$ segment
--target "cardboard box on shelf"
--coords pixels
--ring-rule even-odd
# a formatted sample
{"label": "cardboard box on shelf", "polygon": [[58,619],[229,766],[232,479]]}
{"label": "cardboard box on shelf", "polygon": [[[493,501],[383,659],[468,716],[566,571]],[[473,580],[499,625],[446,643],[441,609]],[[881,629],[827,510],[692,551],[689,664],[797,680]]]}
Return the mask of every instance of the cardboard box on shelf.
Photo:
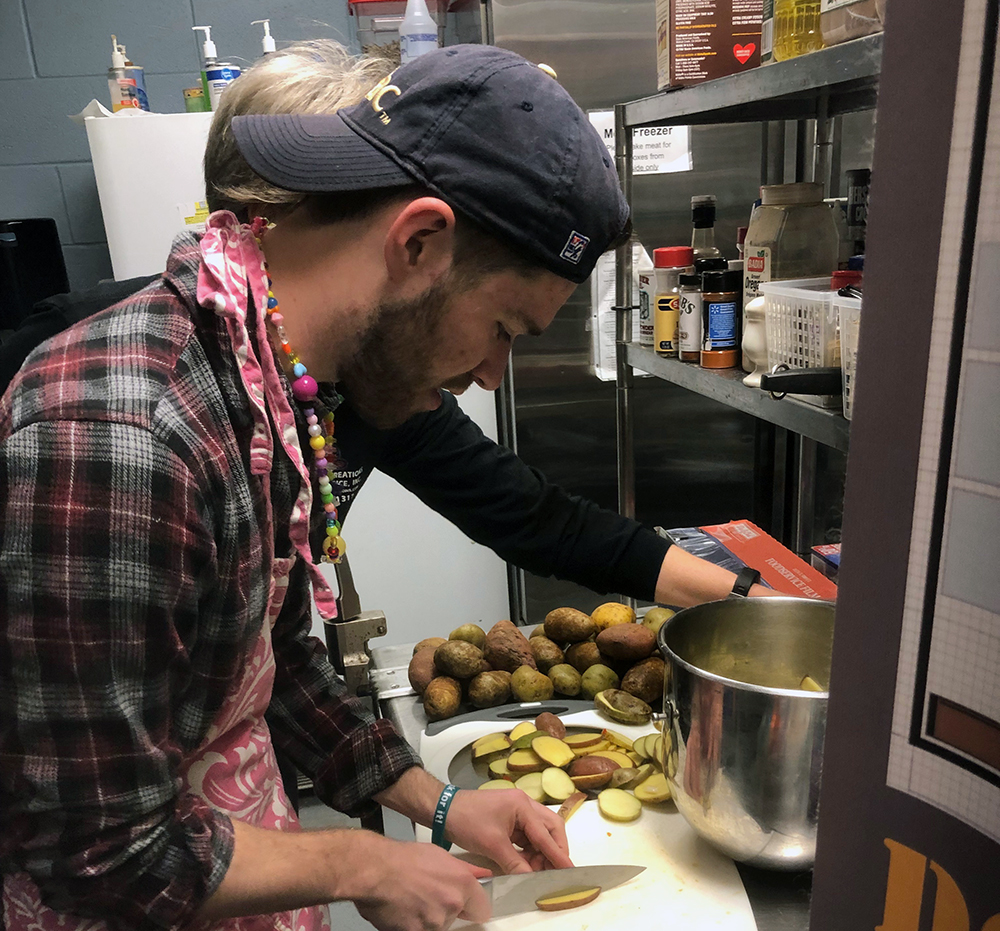
{"label": "cardboard box on shelf", "polygon": [[759,66],[763,0],[656,0],[657,56],[658,89],[692,85]]}

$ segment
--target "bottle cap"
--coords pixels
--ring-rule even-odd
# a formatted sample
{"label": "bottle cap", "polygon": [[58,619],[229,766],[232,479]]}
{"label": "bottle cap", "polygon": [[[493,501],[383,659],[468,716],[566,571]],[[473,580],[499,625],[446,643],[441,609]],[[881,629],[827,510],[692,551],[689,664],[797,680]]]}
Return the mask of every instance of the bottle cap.
{"label": "bottle cap", "polygon": [[217,58],[217,49],[215,44],[211,39],[211,26],[192,26],[193,31],[203,31],[205,36],[202,48],[203,60],[206,62]]}
{"label": "bottle cap", "polygon": [[675,246],[655,249],[653,255],[655,268],[671,268],[691,266],[693,262],[693,249],[688,246]]}
{"label": "bottle cap", "polygon": [[699,259],[694,262],[696,273],[700,274],[707,271],[725,271],[728,267],[728,262],[724,257],[718,256]]}
{"label": "bottle cap", "polygon": [[681,274],[679,277],[679,285],[683,286],[700,288],[701,284],[701,276],[697,274]]}
{"label": "bottle cap", "polygon": [[761,201],[763,206],[783,205],[821,204],[823,200],[823,185],[815,182],[799,182],[779,185],[766,185],[761,188]]}
{"label": "bottle cap", "polygon": [[111,34],[112,46],[112,62],[111,67],[114,69],[123,69],[126,65],[125,46],[118,43],[116,35]]}
{"label": "bottle cap", "polygon": [[691,197],[691,204],[692,208],[698,206],[715,206],[717,202],[717,199],[715,195],[697,195]]}
{"label": "bottle cap", "polygon": [[860,255],[851,256],[848,261],[848,269],[859,271],[864,271],[864,264],[865,256],[862,254]]}
{"label": "bottle cap", "polygon": [[862,283],[863,279],[863,273],[858,270],[849,269],[834,271],[831,278],[831,290],[839,290],[849,285],[858,285]]}
{"label": "bottle cap", "polygon": [[705,368],[722,369],[735,367],[738,362],[738,351],[735,349],[727,349],[723,350],[716,350],[706,351],[702,353],[700,363],[701,367]]}
{"label": "bottle cap", "polygon": [[740,271],[706,271],[702,277],[702,290],[706,293],[715,293],[738,292],[742,290],[742,275]]}

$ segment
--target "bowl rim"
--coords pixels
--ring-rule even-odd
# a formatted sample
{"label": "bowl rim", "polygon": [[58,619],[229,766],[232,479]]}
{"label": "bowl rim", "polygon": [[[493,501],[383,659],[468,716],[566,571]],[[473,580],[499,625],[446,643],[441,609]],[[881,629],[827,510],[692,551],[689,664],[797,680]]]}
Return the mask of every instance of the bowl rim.
{"label": "bowl rim", "polygon": [[[706,670],[687,661],[674,652],[666,642],[666,634],[669,627],[678,619],[690,612],[710,605],[742,602],[761,603],[804,603],[829,606],[836,609],[836,602],[831,600],[807,599],[787,596],[743,598],[731,596],[727,598],[688,607],[683,609],[664,622],[657,634],[657,646],[662,654],[688,672],[717,683],[755,693],[783,697],[804,698],[814,700],[827,700],[830,694],[829,689],[822,691],[791,689],[763,686],[734,679]],[[668,693],[664,691],[665,701]]]}

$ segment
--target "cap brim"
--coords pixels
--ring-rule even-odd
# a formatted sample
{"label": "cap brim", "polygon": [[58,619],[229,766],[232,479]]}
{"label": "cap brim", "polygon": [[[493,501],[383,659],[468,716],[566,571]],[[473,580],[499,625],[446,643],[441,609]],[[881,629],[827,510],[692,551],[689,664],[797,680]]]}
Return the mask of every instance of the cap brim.
{"label": "cap brim", "polygon": [[355,132],[337,115],[250,115],[234,117],[232,129],[239,150],[253,171],[271,183],[288,190],[306,193],[321,193],[412,185],[418,181],[394,161]]}

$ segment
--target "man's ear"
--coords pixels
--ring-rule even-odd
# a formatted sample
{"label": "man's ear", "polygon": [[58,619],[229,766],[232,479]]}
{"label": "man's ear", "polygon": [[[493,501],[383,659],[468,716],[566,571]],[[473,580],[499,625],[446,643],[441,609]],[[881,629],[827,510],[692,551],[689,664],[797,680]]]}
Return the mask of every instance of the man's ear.
{"label": "man's ear", "polygon": [[421,293],[442,278],[450,269],[453,256],[455,236],[455,214],[451,207],[439,198],[429,196],[415,199],[405,204],[390,225],[385,236],[384,255],[389,280],[407,292]]}

